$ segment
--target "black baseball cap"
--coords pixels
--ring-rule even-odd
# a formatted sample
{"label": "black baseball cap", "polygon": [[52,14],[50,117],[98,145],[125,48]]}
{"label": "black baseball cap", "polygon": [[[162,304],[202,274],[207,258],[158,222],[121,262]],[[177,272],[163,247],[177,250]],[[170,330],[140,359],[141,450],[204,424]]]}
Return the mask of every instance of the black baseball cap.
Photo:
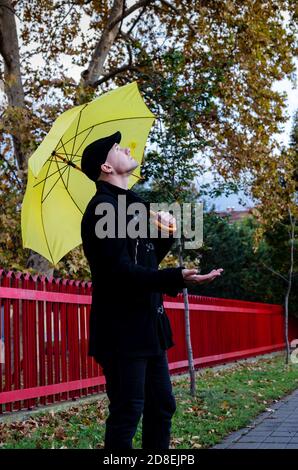
{"label": "black baseball cap", "polygon": [[92,181],[97,181],[101,171],[100,166],[102,164],[105,162],[109,151],[115,143],[120,143],[121,139],[121,134],[119,130],[113,134],[109,136],[96,140],[87,146],[84,150],[82,155],[81,164],[81,169]]}

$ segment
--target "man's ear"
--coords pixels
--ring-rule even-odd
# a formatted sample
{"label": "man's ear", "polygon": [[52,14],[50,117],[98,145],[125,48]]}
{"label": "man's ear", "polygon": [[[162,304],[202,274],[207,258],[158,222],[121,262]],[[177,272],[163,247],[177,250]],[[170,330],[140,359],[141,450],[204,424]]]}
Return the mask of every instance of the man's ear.
{"label": "man's ear", "polygon": [[105,173],[111,173],[113,168],[112,167],[109,163],[105,163],[101,164],[101,168],[100,166],[102,172]]}

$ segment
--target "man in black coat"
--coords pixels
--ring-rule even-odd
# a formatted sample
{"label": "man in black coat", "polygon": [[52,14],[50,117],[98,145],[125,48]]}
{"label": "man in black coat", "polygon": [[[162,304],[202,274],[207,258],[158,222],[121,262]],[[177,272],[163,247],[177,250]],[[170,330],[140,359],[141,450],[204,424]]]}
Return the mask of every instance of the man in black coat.
{"label": "man in black coat", "polygon": [[[197,269],[172,268],[158,269],[159,264],[173,244],[174,238],[149,238],[149,204],[128,188],[128,177],[139,164],[131,157],[129,148],[120,148],[121,133],[117,132],[87,146],[82,155],[81,167],[83,172],[96,183],[96,193],[90,201],[82,218],[81,231],[84,252],[89,263],[92,277],[92,301],[89,334],[89,354],[102,366],[106,381],[106,390],[110,402],[105,435],[105,449],[119,449],[132,448],[132,441],[142,414],[142,448],[147,449],[169,449],[171,420],[176,408],[176,404],[171,385],[166,352],[174,344],[171,326],[163,305],[162,293],[174,296],[187,285],[208,282],[220,275],[222,270],[214,270],[206,275],[198,275]],[[133,215],[127,216],[127,210],[133,203],[139,203],[145,208],[147,233],[144,237],[119,236],[118,229],[125,217],[125,229],[133,220]],[[167,224],[176,222],[171,215],[163,212],[160,219]],[[121,197],[125,204],[120,207],[119,202]],[[104,227],[109,227],[105,234]]]}

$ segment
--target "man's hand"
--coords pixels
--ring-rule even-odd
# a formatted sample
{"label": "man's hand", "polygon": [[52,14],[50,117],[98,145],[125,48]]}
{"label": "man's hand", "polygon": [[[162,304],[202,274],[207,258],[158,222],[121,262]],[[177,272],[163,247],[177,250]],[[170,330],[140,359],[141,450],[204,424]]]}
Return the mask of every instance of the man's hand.
{"label": "man's hand", "polygon": [[182,272],[183,277],[186,284],[192,286],[208,283],[212,281],[216,278],[220,276],[224,269],[220,268],[218,269],[214,269],[210,272],[207,274],[202,275],[198,274],[198,273],[197,269],[183,269]]}
{"label": "man's hand", "polygon": [[164,231],[172,233],[175,233],[177,229],[176,220],[174,216],[173,217],[171,213],[164,211],[159,211],[155,214],[152,210],[150,214],[154,216],[154,222]]}

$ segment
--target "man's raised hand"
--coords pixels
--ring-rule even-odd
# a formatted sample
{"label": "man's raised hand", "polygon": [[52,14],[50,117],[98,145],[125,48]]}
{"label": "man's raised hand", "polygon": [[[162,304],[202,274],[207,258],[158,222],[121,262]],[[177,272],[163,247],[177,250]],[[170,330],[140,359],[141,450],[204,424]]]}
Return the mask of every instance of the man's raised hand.
{"label": "man's raised hand", "polygon": [[183,277],[186,284],[192,286],[209,283],[215,279],[220,276],[224,269],[220,268],[218,269],[214,269],[210,272],[207,274],[202,275],[198,273],[197,269],[183,269],[182,272]]}

